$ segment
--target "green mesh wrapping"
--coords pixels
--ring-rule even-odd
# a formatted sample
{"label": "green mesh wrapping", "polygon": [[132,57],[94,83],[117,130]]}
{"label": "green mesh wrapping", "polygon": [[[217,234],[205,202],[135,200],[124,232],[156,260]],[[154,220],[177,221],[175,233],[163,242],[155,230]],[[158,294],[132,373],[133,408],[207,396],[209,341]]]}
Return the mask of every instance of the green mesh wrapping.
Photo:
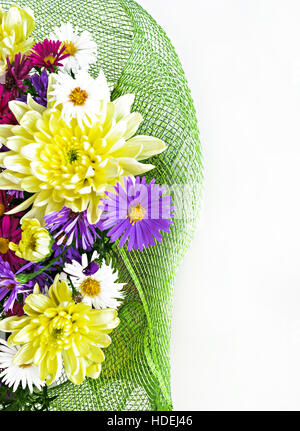
{"label": "green mesh wrapping", "polygon": [[[78,387],[67,381],[49,390],[50,395],[58,395],[52,405],[52,410],[172,410],[170,384],[170,340],[174,277],[178,266],[191,240],[197,219],[201,190],[202,168],[198,128],[193,103],[181,65],[172,45],[164,32],[149,15],[133,0],[14,0],[21,7],[28,6],[34,10],[37,24],[34,36],[38,42],[48,36],[55,25],[69,21],[83,30],[89,30],[98,46],[98,63],[91,68],[91,73],[96,76],[101,66],[108,80],[116,86],[112,94],[113,100],[125,93],[134,93],[136,97],[133,110],[143,114],[144,120],[138,133],[155,136],[165,141],[168,147],[166,152],[147,161],[158,167],[147,175],[148,179],[155,177],[160,184],[194,184],[188,204],[181,219],[176,220],[169,235],[164,235],[164,242],[143,252],[127,252],[125,246],[119,253],[119,267],[120,281],[128,283],[126,302],[119,312],[121,324],[112,334],[112,345],[105,350],[106,358],[100,378],[96,380],[88,379]],[[2,8],[8,8],[13,1],[1,0]],[[181,198],[174,204],[179,207]]]}

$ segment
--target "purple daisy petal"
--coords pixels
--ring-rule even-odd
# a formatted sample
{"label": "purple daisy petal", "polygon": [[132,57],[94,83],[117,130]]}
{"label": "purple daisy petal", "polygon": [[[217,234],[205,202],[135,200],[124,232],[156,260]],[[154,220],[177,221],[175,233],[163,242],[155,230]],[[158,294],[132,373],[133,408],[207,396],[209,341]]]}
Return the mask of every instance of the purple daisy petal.
{"label": "purple daisy petal", "polygon": [[92,276],[93,275],[99,270],[100,266],[97,262],[93,261],[91,262],[90,262],[88,266],[82,271],[84,275],[88,276]]}

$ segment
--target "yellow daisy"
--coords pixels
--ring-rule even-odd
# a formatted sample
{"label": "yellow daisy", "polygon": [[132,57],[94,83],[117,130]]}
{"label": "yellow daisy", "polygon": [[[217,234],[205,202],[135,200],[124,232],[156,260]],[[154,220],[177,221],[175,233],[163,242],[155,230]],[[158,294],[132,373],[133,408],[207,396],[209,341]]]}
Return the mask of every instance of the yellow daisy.
{"label": "yellow daisy", "polygon": [[101,370],[101,363],[105,360],[102,348],[110,346],[111,340],[108,334],[120,324],[116,309],[94,310],[88,305],[81,303],[77,304],[73,301],[71,288],[64,282],[59,280],[58,274],[49,290],[49,296],[41,294],[37,285],[33,293],[26,298],[24,308],[25,315],[21,317],[15,316],[6,318],[0,321],[0,330],[12,333],[7,341],[9,346],[21,346],[14,357],[13,364],[17,366],[29,364],[34,364],[40,368],[40,379],[50,385],[60,374],[63,363],[67,377],[73,384],[80,384],[86,377],[97,378]]}
{"label": "yellow daisy", "polygon": [[28,199],[7,214],[14,214],[33,205],[32,209],[26,214],[26,218],[38,218],[41,222],[45,214],[59,210],[65,206],[76,212],[87,210],[89,223],[94,224],[100,219],[99,199],[104,196],[104,192],[111,189],[124,176],[133,176],[142,174],[155,167],[150,164],[143,164],[139,162],[165,150],[166,146],[164,142],[156,138],[148,136],[134,136],[142,120],[140,113],[129,113],[134,100],[134,95],[125,95],[113,102],[107,102],[96,121],[89,125],[85,124],[80,127],[75,117],[68,125],[61,116],[61,111],[51,105],[46,108],[34,102],[29,94],[27,104],[19,101],[12,101],[9,105],[20,125],[0,125],[0,139],[11,151],[0,154],[0,165],[5,169],[0,175],[0,189],[22,190],[34,194]]}

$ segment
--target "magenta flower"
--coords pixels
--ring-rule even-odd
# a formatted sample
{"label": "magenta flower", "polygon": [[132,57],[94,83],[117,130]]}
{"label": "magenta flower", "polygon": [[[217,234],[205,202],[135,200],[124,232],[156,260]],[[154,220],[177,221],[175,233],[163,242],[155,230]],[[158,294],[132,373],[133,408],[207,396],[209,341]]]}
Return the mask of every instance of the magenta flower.
{"label": "magenta flower", "polygon": [[55,66],[59,67],[62,66],[61,60],[62,61],[71,54],[65,53],[66,47],[59,41],[51,41],[46,39],[42,42],[36,43],[32,49],[31,53],[29,57],[34,67],[38,67],[48,69],[53,73]]}
{"label": "magenta flower", "polygon": [[6,111],[8,108],[8,103],[10,100],[10,96],[9,92],[8,92],[3,84],[1,84],[0,87],[0,112]]}
{"label": "magenta flower", "polygon": [[143,178],[135,177],[135,184],[131,178],[124,178],[124,187],[119,182],[115,188],[116,193],[106,192],[108,199],[102,199],[104,214],[101,229],[104,230],[110,229],[107,234],[113,243],[120,238],[119,247],[122,248],[128,238],[128,250],[137,249],[141,251],[149,246],[155,246],[155,238],[158,242],[162,241],[161,231],[170,232],[170,225],[174,222],[172,221],[174,206],[173,208],[171,196],[164,196],[165,188],[155,184],[155,180],[151,180],[150,184],[146,184],[144,176]]}
{"label": "magenta flower", "polygon": [[24,82],[25,79],[29,78],[29,73],[32,68],[32,64],[28,58],[20,53],[15,55],[13,63],[10,62],[9,57],[7,57],[7,71],[5,77],[5,81],[4,85],[7,91],[10,95],[10,100],[16,99],[19,95],[20,91],[25,92],[27,91],[28,87]]}
{"label": "magenta flower", "polygon": [[[16,206],[12,204],[13,199],[18,196],[18,197],[23,197],[18,194],[22,192],[20,192],[11,190],[8,191],[0,190],[0,218],[5,215],[5,213],[11,210]],[[14,217],[22,217],[24,213],[20,212],[16,214],[15,213]]]}
{"label": "magenta flower", "polygon": [[11,308],[10,307],[6,313],[6,317],[17,316],[21,317],[22,315],[23,317],[24,313],[23,304],[19,302],[14,302],[13,306]]}
{"label": "magenta flower", "polygon": [[6,191],[2,190],[0,190],[0,219],[3,215],[5,215],[3,214],[13,208],[10,207],[10,203],[13,197],[7,196]]}
{"label": "magenta flower", "polygon": [[20,227],[20,223],[19,219],[11,216],[4,215],[0,220],[0,256],[4,262],[8,262],[12,270],[17,270],[27,262],[15,255],[15,252],[9,249],[9,242],[13,242],[18,244],[21,238],[22,232]]}
{"label": "magenta flower", "polygon": [[8,106],[8,103],[10,99],[10,93],[8,92],[3,84],[1,84],[0,87],[0,124],[17,124],[16,118],[15,118],[13,114],[10,110]]}

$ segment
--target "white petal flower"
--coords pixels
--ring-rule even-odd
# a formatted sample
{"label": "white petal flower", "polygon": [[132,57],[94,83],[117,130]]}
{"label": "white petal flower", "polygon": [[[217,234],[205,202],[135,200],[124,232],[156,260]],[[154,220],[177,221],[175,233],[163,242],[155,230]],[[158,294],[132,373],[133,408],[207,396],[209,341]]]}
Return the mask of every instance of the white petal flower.
{"label": "white petal flower", "polygon": [[0,338],[0,369],[2,369],[0,376],[1,381],[6,385],[13,388],[14,393],[20,384],[24,390],[27,386],[32,394],[34,385],[40,391],[45,384],[45,382],[41,381],[39,375],[39,368],[33,364],[26,364],[22,366],[17,366],[13,364],[13,360],[15,356],[18,351],[17,347],[8,346],[6,341]]}
{"label": "white petal flower", "polygon": [[81,69],[88,70],[90,64],[95,63],[97,54],[97,44],[93,41],[90,33],[85,30],[79,36],[78,28],[73,28],[72,24],[68,22],[67,24],[63,24],[59,27],[55,27],[53,32],[50,36],[50,40],[59,40],[66,46],[66,52],[71,55],[62,61],[62,62],[66,71],[76,73]]}
{"label": "white petal flower", "polygon": [[70,279],[77,291],[81,294],[83,298],[82,302],[96,308],[118,308],[121,304],[124,297],[124,292],[121,292],[125,283],[117,283],[118,273],[117,271],[113,272],[111,265],[106,265],[104,259],[100,267],[94,260],[100,257],[98,253],[94,252],[89,264],[88,259],[86,254],[82,255],[81,263],[73,260],[71,264],[66,263],[64,267],[64,272],[69,275]]}
{"label": "white petal flower", "polygon": [[61,105],[63,119],[70,125],[72,118],[76,118],[80,126],[84,123],[89,126],[93,124],[101,115],[106,116],[106,111],[107,103],[110,99],[110,91],[104,73],[100,71],[98,78],[94,79],[85,71],[79,71],[74,80],[68,73],[60,73],[56,75],[51,75],[49,93],[49,101],[53,103],[54,107]]}

